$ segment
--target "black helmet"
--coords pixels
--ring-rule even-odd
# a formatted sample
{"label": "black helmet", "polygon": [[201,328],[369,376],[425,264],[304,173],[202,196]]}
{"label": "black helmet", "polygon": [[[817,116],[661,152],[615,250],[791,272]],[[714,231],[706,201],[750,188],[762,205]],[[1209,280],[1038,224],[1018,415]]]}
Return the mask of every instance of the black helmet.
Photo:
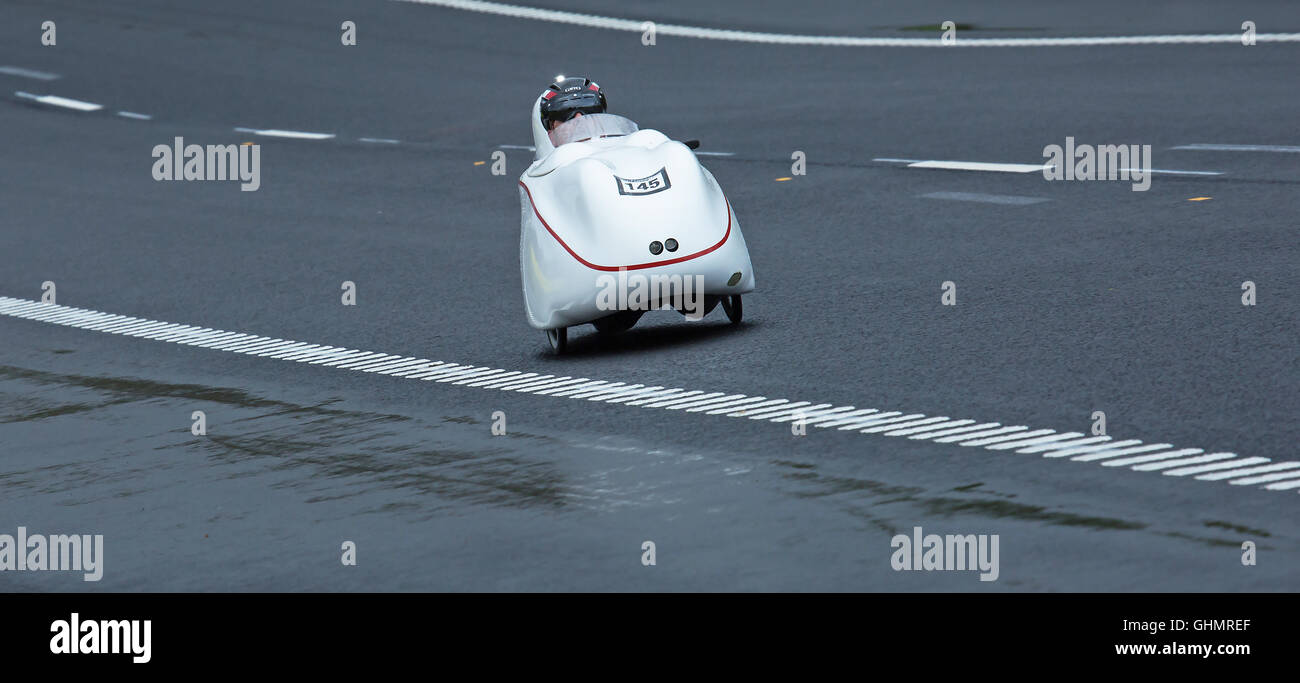
{"label": "black helmet", "polygon": [[550,85],[544,95],[539,107],[542,125],[549,131],[551,122],[566,122],[579,112],[583,114],[604,113],[607,107],[606,98],[599,85],[589,79],[581,77],[562,78]]}

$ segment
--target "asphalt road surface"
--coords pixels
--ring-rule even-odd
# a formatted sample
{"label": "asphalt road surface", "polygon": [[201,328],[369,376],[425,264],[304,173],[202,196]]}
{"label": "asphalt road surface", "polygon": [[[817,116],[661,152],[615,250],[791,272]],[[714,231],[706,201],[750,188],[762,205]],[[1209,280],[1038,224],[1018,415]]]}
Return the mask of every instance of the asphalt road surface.
{"label": "asphalt road surface", "polygon": [[[379,590],[1300,591],[1299,361],[1299,42],[914,47],[794,45],[662,35],[645,46],[642,33],[410,2],[10,0],[0,20],[0,298],[39,301],[48,281],[64,307],[513,372],[786,401],[891,413],[910,424],[1024,427],[988,444],[929,436],[810,425],[798,436],[790,422],[406,378],[96,331],[12,314],[0,315],[0,533],[103,534],[103,580],[64,571],[0,571],[0,590],[80,591]],[[528,107],[558,73],[590,75],[606,89],[612,111],[678,139],[696,139],[744,228],[758,282],[736,327],[718,311],[699,323],[655,311],[626,333],[605,337],[580,327],[561,358],[526,321],[520,288],[517,177],[531,161]],[[1300,14],[1290,2],[1211,3],[789,3],[536,1],[531,6],[671,25],[770,33],[941,40],[938,23],[957,21],[956,39],[1239,33],[1248,19],[1260,34],[1300,32]],[[1155,172],[1147,192],[1128,181],[1047,181],[1042,174],[914,167],[921,160],[1043,165],[1045,146],[1079,143],[1150,145]],[[191,144],[260,144],[260,189],[242,193],[237,182],[154,181],[152,149],[179,136]],[[997,534],[998,580],[982,582],[974,571],[895,571],[891,539],[919,527],[932,534]],[[1065,455],[1014,439],[1090,439],[1101,410],[1108,440]],[[356,23],[356,45],[342,45],[342,21]],[[322,139],[276,137],[266,130],[328,134]],[[356,283],[356,306],[341,304],[343,282]],[[42,45],[43,21],[56,22],[56,44]],[[192,434],[193,411],[204,411],[207,434]],[[806,175],[791,172],[794,152],[806,155]],[[505,151],[506,174],[493,175],[495,151]]]}

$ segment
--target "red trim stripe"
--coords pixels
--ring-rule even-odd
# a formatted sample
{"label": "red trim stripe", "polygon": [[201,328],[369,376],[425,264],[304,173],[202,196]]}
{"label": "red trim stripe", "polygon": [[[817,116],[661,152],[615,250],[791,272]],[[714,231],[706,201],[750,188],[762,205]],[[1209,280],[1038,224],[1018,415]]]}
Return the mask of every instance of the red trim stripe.
{"label": "red trim stripe", "polygon": [[729,237],[732,222],[729,200],[723,199],[727,202],[728,216],[728,222],[726,231],[722,239],[712,246],[692,254],[671,259],[626,266],[605,266],[594,264],[582,258],[559,237],[538,211],[528,186],[521,181],[519,183],[525,190],[535,214],[549,233],[575,260],[592,269],[602,271],[616,272],[621,269],[634,270],[675,264],[703,256],[714,251],[722,246]]}

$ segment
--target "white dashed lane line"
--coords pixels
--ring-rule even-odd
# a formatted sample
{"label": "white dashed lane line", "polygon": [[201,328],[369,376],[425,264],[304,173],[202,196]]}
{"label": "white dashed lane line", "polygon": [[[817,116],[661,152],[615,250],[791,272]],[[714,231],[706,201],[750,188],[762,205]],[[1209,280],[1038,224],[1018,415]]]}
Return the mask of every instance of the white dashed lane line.
{"label": "white dashed lane line", "polygon": [[[710,151],[697,151],[693,152],[698,156],[704,156],[727,157],[735,156],[734,152]],[[499,149],[535,151],[535,147],[530,145],[518,145],[502,144],[495,147]]]}
{"label": "white dashed lane line", "polygon": [[90,112],[97,111],[103,108],[103,105],[52,95],[36,95],[21,91],[17,91],[13,94],[20,98],[36,102],[41,104],[84,112]]}
{"label": "white dashed lane line", "polygon": [[273,129],[258,129],[242,127],[236,127],[233,131],[248,133],[259,136],[297,139],[316,140],[325,140],[334,138],[335,134]]}
{"label": "white dashed lane line", "polygon": [[1125,168],[1119,170],[1130,172],[1148,172],[1154,174],[1185,175],[1202,176],[1214,176],[1223,175],[1223,172],[1213,171],[1177,170],[1161,169],[1143,169]]}
{"label": "white dashed lane line", "polygon": [[27,78],[45,81],[56,80],[62,77],[58,74],[19,67],[5,65],[0,67],[0,74]]}
{"label": "white dashed lane line", "polygon": [[[22,91],[15,91],[14,95],[22,99],[45,105],[84,112],[95,112],[103,109],[104,105],[53,95],[38,95]],[[233,131],[260,136],[310,140],[327,140],[336,138],[336,134],[276,129],[259,129],[244,127],[235,127]],[[115,115],[124,118],[147,121],[152,120],[152,115],[123,110],[118,110]],[[385,138],[361,137],[360,142],[394,145],[400,144],[401,140]],[[22,75],[15,72],[28,71],[14,67],[0,67],[0,73],[9,73],[13,75]],[[58,75],[46,74],[57,79]]]}
{"label": "white dashed lane line", "polygon": [[1261,152],[1292,153],[1300,153],[1300,146],[1264,145],[1218,144],[1197,143],[1173,147],[1172,150],[1213,151],[1238,151]]}
{"label": "white dashed lane line", "polygon": [[959,201],[965,201],[1009,205],[1030,205],[1050,201],[1048,198],[978,193],[941,191],[919,195],[924,198]]}
{"label": "white dashed lane line", "polygon": [[[1114,36],[1023,38],[958,38],[951,44],[944,44],[938,31],[931,38],[895,38],[801,35],[696,27],[655,22],[655,30],[658,37],[669,36],[769,44],[829,46],[840,47],[921,47],[951,49],[955,47],[1053,47],[1131,45],[1211,44],[1241,44],[1243,34]],[[476,0],[396,0],[406,2],[484,13],[513,18],[568,24],[602,29],[644,33],[647,29],[645,22],[654,18],[625,19]],[[1256,42],[1300,42],[1300,33],[1260,33],[1255,35]]]}
{"label": "white dashed lane line", "polygon": [[[1055,166],[1048,164],[1031,164],[938,160],[923,160],[896,158],[872,158],[876,162],[905,164],[910,168],[970,171],[1015,173],[1039,173]],[[1142,169],[1126,168],[1118,170],[1130,172],[1148,172],[1154,174],[1201,176],[1215,176],[1224,175],[1224,172],[1214,171],[1158,169]]]}
{"label": "white dashed lane line", "polygon": [[630,406],[787,423],[802,419],[806,426],[946,444],[1089,463],[1124,471],[1151,473],[1279,491],[1300,489],[1300,461],[1273,462],[1267,457],[1243,457],[1231,452],[1204,453],[1200,448],[1179,448],[1167,443],[1148,444],[1136,439],[1114,440],[1108,436],[1086,436],[1082,433],[921,414],[715,391],[691,390],[503,369],[351,349],[172,323],[0,296],[0,315],[89,330],[261,357],[416,380]]}
{"label": "white dashed lane line", "polygon": [[922,161],[908,164],[909,168],[937,169],[1017,173],[1040,173],[1051,166],[1042,164],[991,163],[987,162],[953,161],[946,161],[932,160],[930,161]]}

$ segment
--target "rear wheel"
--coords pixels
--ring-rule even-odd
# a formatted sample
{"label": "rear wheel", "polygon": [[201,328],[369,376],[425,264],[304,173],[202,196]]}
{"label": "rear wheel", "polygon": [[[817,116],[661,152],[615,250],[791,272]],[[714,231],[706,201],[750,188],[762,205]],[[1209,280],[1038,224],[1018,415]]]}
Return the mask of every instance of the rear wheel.
{"label": "rear wheel", "polygon": [[567,327],[561,327],[561,328],[546,330],[546,335],[551,347],[556,354],[562,354],[566,351],[567,345]]}
{"label": "rear wheel", "polygon": [[736,324],[740,323],[743,317],[743,312],[741,294],[724,296],[721,302],[724,310],[731,323]]}

